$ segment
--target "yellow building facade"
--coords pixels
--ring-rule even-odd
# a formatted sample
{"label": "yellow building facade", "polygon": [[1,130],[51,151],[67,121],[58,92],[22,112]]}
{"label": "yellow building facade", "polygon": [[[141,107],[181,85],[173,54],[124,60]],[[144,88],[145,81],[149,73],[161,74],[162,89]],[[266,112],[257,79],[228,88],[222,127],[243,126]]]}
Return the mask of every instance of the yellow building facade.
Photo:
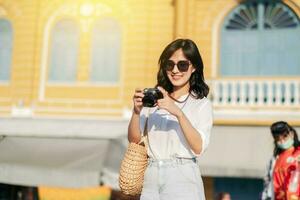
{"label": "yellow building facade", "polygon": [[[220,60],[220,34],[224,18],[243,1],[232,0],[222,1],[197,0],[131,1],[94,1],[90,0],[82,1],[35,1],[31,0],[15,1],[1,0],[0,18],[11,21],[13,38],[9,79],[0,84],[1,95],[0,108],[2,116],[18,115],[39,116],[68,116],[100,118],[104,117],[124,117],[124,111],[131,109],[131,99],[134,89],[138,87],[152,87],[156,81],[157,63],[159,56],[166,44],[176,38],[192,38],[198,45],[205,63],[205,76],[208,81],[220,78],[219,64]],[[91,82],[91,70],[93,38],[93,29],[97,21],[105,18],[115,19],[120,28],[120,48],[118,72],[118,79],[112,83],[106,82]],[[51,46],[53,34],[53,30],[58,22],[64,19],[68,19],[73,21],[79,29],[78,45],[78,52],[76,62],[75,81],[49,81],[49,72],[51,57]],[[299,1],[287,0],[283,2],[299,15]],[[221,123],[237,123],[232,120],[225,120],[221,118],[215,121]],[[269,124],[268,120],[262,118],[260,124]],[[299,124],[299,120],[292,119],[294,123]],[[252,123],[246,120],[240,123]],[[260,109],[260,106],[255,106],[255,109]]]}
{"label": "yellow building facade", "polygon": [[[152,86],[154,83],[158,57],[163,48],[173,37],[174,15],[174,6],[171,1],[82,1],[30,1],[17,2],[11,1],[1,1],[1,18],[6,18],[12,22],[14,37],[10,80],[1,85],[1,111],[3,116],[11,115],[11,106],[22,109],[31,109],[33,116],[58,115],[67,115],[101,117],[111,116],[116,117],[121,117],[123,108],[131,106],[131,97],[135,87]],[[115,84],[93,83],[89,82],[89,72],[91,55],[92,27],[95,21],[105,17],[109,17],[117,20],[122,30],[120,69],[119,79]],[[49,51],[51,40],[51,31],[56,22],[64,18],[73,19],[80,28],[80,36],[76,75],[76,81],[69,83],[49,83],[47,77],[49,62]],[[85,14],[84,8],[92,9]]]}

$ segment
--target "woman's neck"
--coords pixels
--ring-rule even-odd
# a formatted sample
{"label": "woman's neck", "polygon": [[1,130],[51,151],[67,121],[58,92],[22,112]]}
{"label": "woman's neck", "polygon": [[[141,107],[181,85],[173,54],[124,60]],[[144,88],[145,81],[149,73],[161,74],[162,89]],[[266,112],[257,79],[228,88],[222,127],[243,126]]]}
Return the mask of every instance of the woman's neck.
{"label": "woman's neck", "polygon": [[189,87],[188,85],[184,85],[186,86],[176,88],[176,87],[173,88],[173,92],[171,94],[172,97],[176,99],[180,97],[189,93]]}
{"label": "woman's neck", "polygon": [[294,146],[292,146],[289,148],[284,150],[283,152],[289,153],[288,152],[294,151],[295,147],[294,149]]}

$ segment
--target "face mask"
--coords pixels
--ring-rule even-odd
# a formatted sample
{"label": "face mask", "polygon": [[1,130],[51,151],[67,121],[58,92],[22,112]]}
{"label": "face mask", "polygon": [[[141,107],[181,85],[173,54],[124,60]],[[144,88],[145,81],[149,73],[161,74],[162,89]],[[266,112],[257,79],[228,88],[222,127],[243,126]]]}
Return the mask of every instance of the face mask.
{"label": "face mask", "polygon": [[293,146],[294,142],[293,138],[289,137],[285,142],[281,143],[277,143],[278,148],[285,150],[288,149]]}

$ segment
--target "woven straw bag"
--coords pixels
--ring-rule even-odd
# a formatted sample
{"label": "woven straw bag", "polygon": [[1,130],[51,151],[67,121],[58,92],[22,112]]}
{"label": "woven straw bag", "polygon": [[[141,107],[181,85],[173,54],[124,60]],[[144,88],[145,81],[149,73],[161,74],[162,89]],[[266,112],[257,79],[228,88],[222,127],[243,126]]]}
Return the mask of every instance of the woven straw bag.
{"label": "woven straw bag", "polygon": [[136,196],[134,195],[142,194],[141,193],[143,186],[145,170],[146,170],[148,162],[147,150],[146,148],[148,136],[147,135],[147,129],[148,119],[146,119],[146,125],[145,123],[144,133],[141,140],[138,144],[134,143],[129,144],[126,152],[121,164],[119,176],[119,185],[121,190],[124,194],[129,195]]}

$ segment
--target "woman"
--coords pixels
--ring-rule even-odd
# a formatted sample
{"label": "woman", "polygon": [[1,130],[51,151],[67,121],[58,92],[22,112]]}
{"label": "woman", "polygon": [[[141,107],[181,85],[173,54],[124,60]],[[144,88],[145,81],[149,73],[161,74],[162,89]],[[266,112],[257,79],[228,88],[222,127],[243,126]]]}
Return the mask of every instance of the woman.
{"label": "woman", "polygon": [[158,100],[156,106],[151,108],[142,107],[142,100],[144,95],[141,89],[136,89],[133,99],[134,107],[132,117],[128,129],[128,138],[130,142],[138,143],[141,139],[141,135],[147,120],[148,140],[149,146],[148,150],[149,162],[147,169],[145,173],[143,190],[141,196],[141,200],[183,200],[205,200],[203,185],[196,157],[197,159],[209,145],[210,133],[212,126],[212,107],[210,101],[206,98],[210,90],[204,81],[202,60],[196,44],[192,41],[188,39],[178,39],[169,44],[162,53],[159,59],[159,70],[157,76],[157,87],[163,93],[163,98]]}
{"label": "woman", "polygon": [[270,128],[274,141],[274,153],[273,157],[270,162],[268,169],[268,174],[265,180],[265,186],[262,197],[263,200],[300,200],[300,181],[297,186],[293,188],[292,184],[293,175],[298,165],[297,161],[300,156],[300,143],[297,134],[296,130],[286,122],[282,121],[279,121],[272,124]]}

